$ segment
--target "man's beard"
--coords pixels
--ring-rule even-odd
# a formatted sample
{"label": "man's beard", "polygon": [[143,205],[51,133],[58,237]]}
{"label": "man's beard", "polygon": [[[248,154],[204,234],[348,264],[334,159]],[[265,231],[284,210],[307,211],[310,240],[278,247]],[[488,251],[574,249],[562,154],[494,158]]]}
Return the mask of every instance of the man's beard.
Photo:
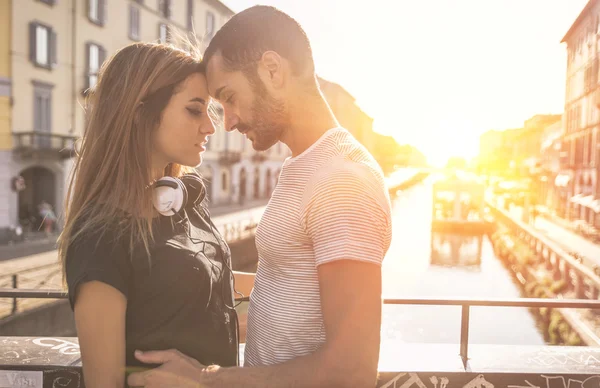
{"label": "man's beard", "polygon": [[248,126],[244,123],[238,125],[238,128],[242,128],[242,131],[252,130],[254,135],[253,144],[253,148],[258,151],[265,151],[281,140],[282,135],[291,124],[289,113],[286,109],[285,104],[270,95],[260,80],[257,81],[261,83],[253,87],[255,96],[252,108],[252,121]]}

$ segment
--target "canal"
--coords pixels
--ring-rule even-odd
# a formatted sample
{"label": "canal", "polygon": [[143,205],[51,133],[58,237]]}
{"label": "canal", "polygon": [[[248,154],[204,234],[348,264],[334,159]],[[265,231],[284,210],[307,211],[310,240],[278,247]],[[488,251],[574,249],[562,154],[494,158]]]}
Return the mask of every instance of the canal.
{"label": "canal", "polygon": [[[491,243],[486,236],[480,239],[437,235],[432,236],[431,230],[433,183],[435,178],[431,176],[421,184],[399,193],[393,200],[393,239],[383,265],[383,292],[386,297],[409,298],[427,297],[434,298],[518,298],[522,296],[519,286],[513,279],[510,273],[495,256]],[[460,306],[385,305],[383,309],[382,342],[417,343],[460,343]],[[499,307],[471,307],[469,342],[475,344],[528,345],[544,345],[544,339],[534,317],[527,308]]]}

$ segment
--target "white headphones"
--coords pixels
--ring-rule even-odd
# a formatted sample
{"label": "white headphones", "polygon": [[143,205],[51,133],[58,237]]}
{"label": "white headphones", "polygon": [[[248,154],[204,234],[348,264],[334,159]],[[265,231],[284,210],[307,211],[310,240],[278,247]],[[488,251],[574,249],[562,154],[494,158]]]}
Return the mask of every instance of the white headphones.
{"label": "white headphones", "polygon": [[178,178],[169,176],[161,177],[153,186],[153,204],[155,209],[162,215],[167,216],[171,216],[178,213],[186,207],[195,205],[202,202],[206,195],[206,189],[200,177],[194,174],[187,174]]}

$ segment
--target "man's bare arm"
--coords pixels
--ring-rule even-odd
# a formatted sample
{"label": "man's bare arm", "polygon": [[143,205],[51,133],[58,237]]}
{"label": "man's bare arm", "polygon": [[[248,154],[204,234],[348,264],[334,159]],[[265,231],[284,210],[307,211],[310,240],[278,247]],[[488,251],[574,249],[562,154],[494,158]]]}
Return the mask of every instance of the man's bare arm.
{"label": "man's bare arm", "polygon": [[[247,272],[233,271],[235,282],[235,291],[242,294],[246,297],[249,296],[253,288],[256,274]],[[240,295],[236,295],[237,298]]]}

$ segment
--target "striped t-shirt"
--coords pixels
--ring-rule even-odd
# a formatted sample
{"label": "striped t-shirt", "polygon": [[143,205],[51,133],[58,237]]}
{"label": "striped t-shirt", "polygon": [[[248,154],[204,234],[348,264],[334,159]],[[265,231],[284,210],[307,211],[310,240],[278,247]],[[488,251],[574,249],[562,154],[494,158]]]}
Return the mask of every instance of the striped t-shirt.
{"label": "striped t-shirt", "polygon": [[284,162],[279,180],[257,229],[256,239],[259,261],[254,288],[251,294],[248,313],[247,336],[244,358],[246,366],[275,364],[312,353],[320,347],[326,339],[321,307],[317,266],[339,260],[358,260],[380,266],[391,242],[391,205],[381,169],[366,149],[344,128],[329,129],[314,145],[301,154]]}

